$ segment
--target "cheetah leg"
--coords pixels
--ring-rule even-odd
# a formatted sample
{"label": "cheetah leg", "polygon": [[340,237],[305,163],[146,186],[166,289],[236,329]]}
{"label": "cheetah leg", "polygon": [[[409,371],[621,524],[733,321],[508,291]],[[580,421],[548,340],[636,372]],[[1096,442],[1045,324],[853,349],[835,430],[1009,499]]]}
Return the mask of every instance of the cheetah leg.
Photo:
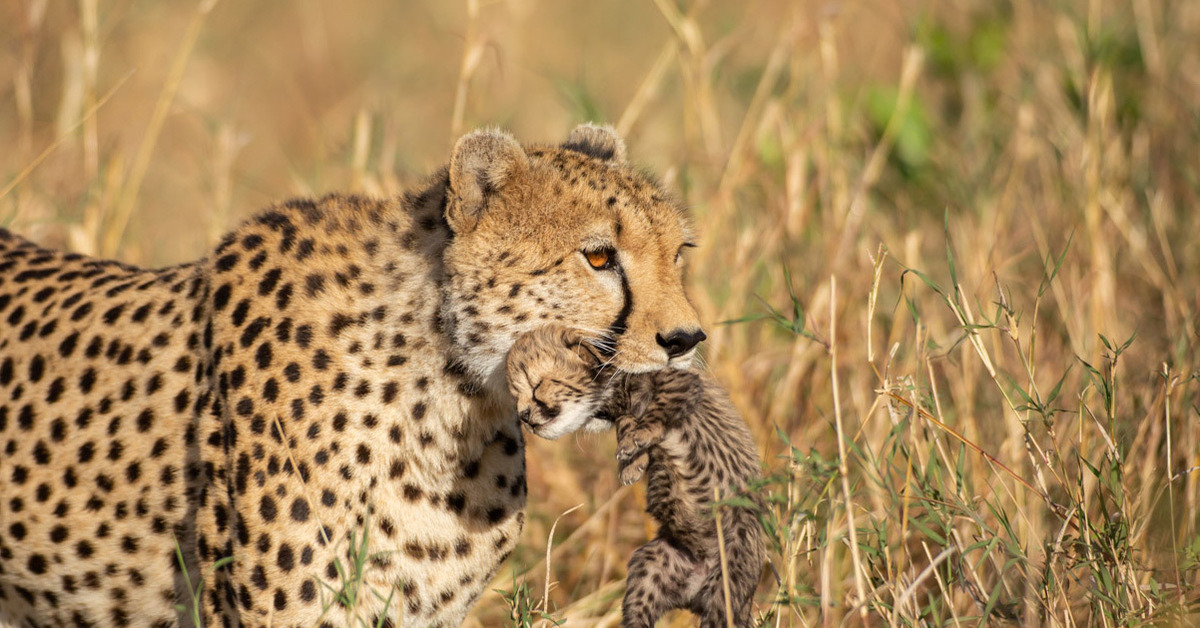
{"label": "cheetah leg", "polygon": [[636,550],[629,562],[625,594],[622,606],[621,628],[651,628],[666,611],[683,606],[689,579],[694,577],[695,566],[690,559],[661,539],[655,539]]}

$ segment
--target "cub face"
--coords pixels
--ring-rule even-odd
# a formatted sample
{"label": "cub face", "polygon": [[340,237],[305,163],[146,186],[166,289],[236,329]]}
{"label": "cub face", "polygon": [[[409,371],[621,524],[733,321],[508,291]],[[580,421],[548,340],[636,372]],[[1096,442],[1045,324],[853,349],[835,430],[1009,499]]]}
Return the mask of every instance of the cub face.
{"label": "cub face", "polygon": [[563,145],[522,147],[511,136],[497,131],[479,131],[459,139],[450,162],[446,217],[453,235],[443,258],[448,284],[442,313],[460,361],[471,372],[496,390],[504,390],[504,358],[519,335],[551,322],[577,330],[588,339],[611,368],[632,373],[687,367],[704,335],[683,287],[686,250],[693,242],[686,212],[655,182],[626,163],[624,143],[610,128],[587,125],[576,128]]}
{"label": "cub face", "polygon": [[615,373],[599,370],[600,357],[582,333],[572,328],[553,324],[540,327],[518,338],[508,353],[506,363],[508,389],[516,404],[517,415],[531,431],[543,438],[556,439],[577,429],[587,432],[606,431],[614,426],[613,418],[599,411],[614,394]]}

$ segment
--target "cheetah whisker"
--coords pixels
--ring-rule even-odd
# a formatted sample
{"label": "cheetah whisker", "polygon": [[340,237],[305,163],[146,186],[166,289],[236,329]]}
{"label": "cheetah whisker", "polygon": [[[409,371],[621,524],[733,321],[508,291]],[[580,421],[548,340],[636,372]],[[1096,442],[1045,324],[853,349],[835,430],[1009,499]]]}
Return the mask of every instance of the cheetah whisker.
{"label": "cheetah whisker", "polygon": [[[618,370],[610,368],[617,358],[623,352],[619,349],[616,349],[611,355],[597,366],[595,374],[592,381],[595,382],[596,378],[606,371],[612,371],[612,377],[616,376]],[[613,381],[610,377],[609,385]]]}
{"label": "cheetah whisker", "polygon": [[712,374],[711,367],[704,355],[698,352],[694,356],[693,360],[696,370]]}

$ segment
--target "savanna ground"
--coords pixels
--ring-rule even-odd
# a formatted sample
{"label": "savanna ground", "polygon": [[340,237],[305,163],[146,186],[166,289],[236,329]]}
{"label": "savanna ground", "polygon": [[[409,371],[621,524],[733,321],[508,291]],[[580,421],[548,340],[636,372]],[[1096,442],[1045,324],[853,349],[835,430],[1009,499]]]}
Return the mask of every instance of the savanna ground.
{"label": "savanna ground", "polygon": [[[1200,360],[1196,350],[1200,279],[1200,3],[1188,0],[813,2],[632,0],[627,2],[314,0],[286,1],[12,0],[0,5],[0,223],[46,244],[143,264],[170,264],[199,256],[232,224],[273,200],[339,190],[391,195],[440,165],[457,135],[478,125],[501,125],[528,141],[559,141],[577,121],[612,121],[627,137],[633,159],[658,173],[691,206],[703,237],[691,268],[693,295],[711,337],[704,355],[754,430],[771,475],[765,523],[775,546],[756,606],[764,625],[1179,624],[1199,618]],[[564,622],[569,626],[616,625],[626,559],[650,532],[639,489],[619,488],[609,435],[529,445],[529,520],[521,547],[467,624]],[[666,624],[691,625],[677,613]]]}

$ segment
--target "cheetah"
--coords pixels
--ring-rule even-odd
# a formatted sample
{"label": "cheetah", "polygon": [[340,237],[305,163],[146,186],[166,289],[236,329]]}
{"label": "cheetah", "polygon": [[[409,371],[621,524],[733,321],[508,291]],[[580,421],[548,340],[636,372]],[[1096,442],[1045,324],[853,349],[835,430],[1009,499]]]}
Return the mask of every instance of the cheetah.
{"label": "cheetah", "polygon": [[[667,369],[637,374],[608,372],[605,356],[594,340],[568,327],[547,325],[519,338],[508,355],[509,384],[522,420],[537,434],[557,437],[565,433],[558,423],[564,420],[582,430],[597,431],[616,425],[620,482],[629,486],[648,474],[647,511],[660,524],[656,537],[635,551],[629,563],[621,626],[628,628],[650,628],[669,609],[684,608],[699,616],[702,628],[752,627],[752,600],[766,557],[765,540],[756,513],[762,509],[762,501],[753,491],[746,495],[750,505],[721,507],[721,536],[725,545],[725,569],[723,574],[717,528],[712,510],[715,489],[725,498],[747,489],[760,475],[761,466],[753,438],[721,387],[706,375],[692,369]],[[728,579],[728,613],[732,623],[728,623],[724,577]]]}
{"label": "cheetah", "polygon": [[651,372],[689,362],[702,332],[683,285],[684,251],[693,241],[687,213],[660,184],[627,162],[624,141],[610,128],[586,124],[573,130],[563,144],[523,146],[505,132],[481,129],[457,140],[447,164],[418,189],[392,199],[337,195],[277,203],[237,227],[200,261],[154,270],[45,249],[0,229],[0,625],[189,626],[194,615],[204,626],[457,626],[519,541],[527,492],[523,434],[505,382],[505,358],[516,337],[548,322],[567,326],[605,346],[612,368],[629,373]]}

